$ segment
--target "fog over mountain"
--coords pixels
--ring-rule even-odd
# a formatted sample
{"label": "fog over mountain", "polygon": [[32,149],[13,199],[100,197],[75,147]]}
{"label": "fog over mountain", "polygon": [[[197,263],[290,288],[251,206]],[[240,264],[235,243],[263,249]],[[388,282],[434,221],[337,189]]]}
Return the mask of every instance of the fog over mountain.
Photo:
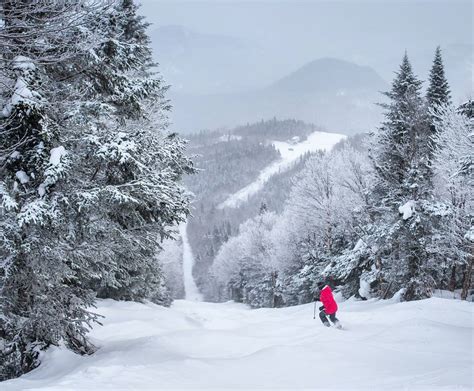
{"label": "fog over mountain", "polygon": [[[168,82],[172,84],[174,91],[199,94],[206,93],[233,92],[253,88],[261,83],[266,65],[264,52],[261,48],[246,40],[230,36],[197,32],[183,26],[173,25],[157,27],[150,32],[155,55],[160,64],[160,70],[165,76]],[[256,71],[256,65],[261,67],[260,73]]]}
{"label": "fog over mountain", "polygon": [[174,103],[173,120],[177,129],[193,131],[200,129],[224,128],[268,118],[295,118],[320,125],[331,131],[337,131],[349,134],[368,131],[380,121],[380,109],[375,103],[383,99],[379,92],[388,89],[388,84],[371,68],[336,59],[326,58],[313,61],[288,75],[265,87],[245,92],[221,94],[187,94],[174,91],[171,95]]}
{"label": "fog over mountain", "polygon": [[[152,24],[150,31],[154,51],[164,78],[171,86],[174,110],[171,118],[175,129],[185,132],[195,131],[206,128],[231,127],[239,123],[274,117],[282,118],[300,114],[304,120],[319,120],[331,130],[348,132],[359,131],[371,126],[378,121],[378,107],[367,107],[382,98],[378,90],[391,80],[406,49],[415,71],[422,79],[426,80],[436,46],[441,45],[448,78],[455,103],[472,96],[473,45],[472,30],[472,4],[468,1],[449,0],[443,1],[351,1],[224,1],[142,0],[142,12]],[[343,112],[336,112],[329,97],[326,103],[314,98],[326,89],[342,97],[347,107]],[[364,85],[362,68],[357,71],[360,83],[356,92],[352,90],[357,66],[366,67],[366,72],[378,75]],[[307,99],[300,95],[296,101],[286,83],[297,82],[292,77],[297,77],[300,87],[306,89]],[[322,59],[344,60],[339,65],[353,63],[338,70],[339,78]],[[351,129],[340,129],[349,122]],[[362,114],[361,107],[368,109]]]}

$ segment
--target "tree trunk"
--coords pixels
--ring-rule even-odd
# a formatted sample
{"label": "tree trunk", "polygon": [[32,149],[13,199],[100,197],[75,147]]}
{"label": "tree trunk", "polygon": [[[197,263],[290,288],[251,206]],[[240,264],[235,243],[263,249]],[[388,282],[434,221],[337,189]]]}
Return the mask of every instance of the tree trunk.
{"label": "tree trunk", "polygon": [[456,287],[456,265],[453,265],[452,267],[450,280],[448,285],[448,289],[453,293]]}
{"label": "tree trunk", "polygon": [[465,301],[467,297],[471,286],[472,277],[473,261],[473,257],[471,254],[467,268],[464,274],[463,283],[461,294],[461,299]]}
{"label": "tree trunk", "polygon": [[272,272],[271,274],[272,288],[272,300],[271,307],[274,308],[276,307],[276,299],[275,295],[276,287],[276,281],[277,275],[276,277],[276,272]]}
{"label": "tree trunk", "polygon": [[393,282],[392,280],[387,287],[385,291],[382,296],[382,300],[383,299],[385,300],[387,297],[389,291],[392,285],[392,281]]}

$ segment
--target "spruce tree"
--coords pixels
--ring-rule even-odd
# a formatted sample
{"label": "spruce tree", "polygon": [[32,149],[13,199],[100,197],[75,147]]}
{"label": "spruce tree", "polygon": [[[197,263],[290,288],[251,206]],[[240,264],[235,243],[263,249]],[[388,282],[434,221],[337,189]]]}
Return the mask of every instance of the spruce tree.
{"label": "spruce tree", "polygon": [[175,134],[166,134],[166,111],[169,107],[162,80],[151,73],[151,54],[145,32],[146,25],[135,13],[133,3],[126,1],[117,4],[99,1],[35,2],[23,0],[3,2],[0,7],[1,73],[0,159],[3,168],[0,172],[0,257],[0,379],[15,377],[37,366],[41,349],[62,343],[77,353],[92,353],[95,348],[86,338],[87,331],[98,316],[88,310],[93,304],[95,295],[134,300],[149,299],[161,304],[170,303],[161,268],[155,257],[161,239],[172,236],[176,225],[188,214],[189,197],[179,182],[182,175],[193,171],[191,162],[185,156],[185,143]]}
{"label": "spruce tree", "polygon": [[137,8],[131,1],[123,0],[101,14],[94,14],[90,19],[90,30],[82,34],[97,34],[102,38],[75,66],[83,71],[71,80],[77,90],[85,87],[86,92],[78,103],[80,109],[73,119],[74,127],[82,130],[82,142],[70,145],[79,156],[87,156],[88,164],[78,159],[75,169],[79,181],[88,182],[78,195],[77,208],[80,212],[76,228],[92,257],[97,260],[83,276],[83,280],[102,297],[131,300],[149,299],[161,303],[169,304],[169,294],[164,290],[163,273],[155,257],[161,239],[172,237],[174,226],[188,215],[188,196],[179,182],[183,174],[193,172],[191,163],[184,155],[184,142],[175,134],[166,134],[168,102],[165,97],[167,86],[151,70],[153,66],[146,29],[147,25],[136,13]]}
{"label": "spruce tree", "polygon": [[469,101],[465,102],[459,106],[458,111],[462,114],[469,118],[474,118],[474,100],[467,100]]}
{"label": "spruce tree", "polygon": [[70,174],[70,156],[61,143],[63,103],[58,75],[51,71],[57,63],[70,61],[76,54],[69,49],[74,39],[71,29],[64,29],[80,20],[83,12],[79,3],[37,2],[23,0],[1,2],[0,17],[3,22],[0,30],[2,93],[2,111],[0,117],[0,159],[2,167],[0,171],[0,258],[0,380],[17,376],[37,366],[40,349],[63,342],[66,346],[79,353],[93,352],[93,346],[84,338],[87,328],[96,316],[85,309],[93,303],[93,294],[77,282],[76,266],[69,256],[71,249],[64,246],[70,220],[68,210],[71,195],[62,193],[61,186]]}
{"label": "spruce tree", "polygon": [[[389,197],[394,197],[397,203],[400,197],[409,197],[416,198],[421,188],[421,182],[427,182],[426,172],[428,163],[424,156],[419,156],[416,152],[425,152],[429,134],[426,129],[427,119],[421,95],[421,81],[417,79],[413,72],[406,52],[401,65],[392,84],[392,89],[384,94],[389,98],[389,103],[380,104],[386,110],[385,119],[376,138],[378,146],[373,149],[375,169],[380,179],[378,184]],[[386,203],[391,201],[387,198]]]}
{"label": "spruce tree", "polygon": [[445,76],[444,68],[441,51],[439,45],[436,49],[435,55],[429,77],[429,84],[426,96],[429,106],[436,110],[436,108],[445,105],[449,105],[451,102],[450,91],[448,82]]}
{"label": "spruce tree", "polygon": [[384,266],[386,282],[393,288],[406,288],[404,299],[409,300],[429,296],[433,283],[426,271],[431,258],[427,251],[427,247],[430,236],[431,221],[426,209],[426,202],[431,199],[432,187],[432,177],[429,158],[430,144],[430,128],[427,112],[420,92],[421,83],[414,74],[406,52],[390,91],[385,94],[389,99],[389,103],[381,105],[386,109],[386,119],[375,138],[371,154],[377,178],[373,193],[373,212],[375,216],[377,229],[373,234],[379,247],[373,263],[379,258]]}

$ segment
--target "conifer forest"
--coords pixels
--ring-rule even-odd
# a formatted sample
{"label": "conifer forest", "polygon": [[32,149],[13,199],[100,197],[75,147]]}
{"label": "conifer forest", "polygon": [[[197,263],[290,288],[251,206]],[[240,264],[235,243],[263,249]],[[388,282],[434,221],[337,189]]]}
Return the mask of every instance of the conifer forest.
{"label": "conifer forest", "polygon": [[357,1],[83,0],[0,0],[0,388],[4,390],[207,389],[472,390],[474,362],[474,166],[473,17],[471,1]]}

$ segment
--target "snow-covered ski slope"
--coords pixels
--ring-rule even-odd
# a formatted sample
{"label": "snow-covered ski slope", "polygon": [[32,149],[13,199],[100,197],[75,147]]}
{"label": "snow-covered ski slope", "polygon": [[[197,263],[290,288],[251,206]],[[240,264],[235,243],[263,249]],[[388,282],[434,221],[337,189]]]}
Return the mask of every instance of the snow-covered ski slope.
{"label": "snow-covered ski slope", "polygon": [[194,262],[194,258],[187,234],[187,223],[181,224],[179,229],[182,240],[183,246],[183,270],[184,282],[185,296],[187,300],[192,301],[202,301],[202,297],[196,284],[192,273]]}
{"label": "snow-covered ski slope", "polygon": [[98,311],[106,316],[103,327],[97,326],[92,333],[93,340],[101,348],[92,356],[78,356],[62,348],[52,348],[43,355],[43,363],[39,368],[21,378],[1,383],[1,391],[24,390],[107,390],[212,389],[216,390],[239,389],[281,389],[408,390],[473,390],[473,303],[437,298],[406,303],[395,303],[388,301],[349,301],[341,303],[338,315],[346,330],[322,327],[318,318],[313,320],[313,304],[286,308],[250,310],[246,306],[233,303],[218,304],[177,300],[169,309],[150,304],[141,304],[108,300],[100,301]]}
{"label": "snow-covered ski slope", "polygon": [[305,141],[295,144],[277,141],[272,142],[281,155],[281,159],[269,165],[261,171],[256,180],[230,196],[218,206],[219,209],[228,208],[236,208],[249,199],[253,195],[260,191],[272,176],[290,169],[295,162],[306,153],[311,152],[315,152],[319,150],[328,151],[332,149],[334,145],[346,137],[345,135],[333,133],[319,132],[313,132]]}

